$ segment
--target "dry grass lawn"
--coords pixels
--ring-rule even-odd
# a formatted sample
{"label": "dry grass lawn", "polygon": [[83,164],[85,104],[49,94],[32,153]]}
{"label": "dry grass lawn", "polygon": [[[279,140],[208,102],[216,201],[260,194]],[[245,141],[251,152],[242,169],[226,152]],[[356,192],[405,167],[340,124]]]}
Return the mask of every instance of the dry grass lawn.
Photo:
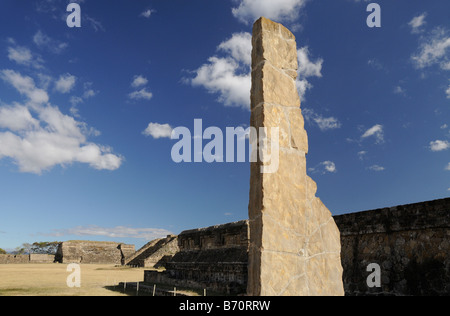
{"label": "dry grass lawn", "polygon": [[68,264],[58,264],[0,264],[0,296],[114,296],[125,295],[118,291],[114,291],[107,289],[121,282],[142,282],[144,277],[144,268],[115,267],[114,265],[103,265],[85,264],[80,265],[81,269],[81,288],[71,288],[67,286],[66,279],[72,273],[66,271]]}

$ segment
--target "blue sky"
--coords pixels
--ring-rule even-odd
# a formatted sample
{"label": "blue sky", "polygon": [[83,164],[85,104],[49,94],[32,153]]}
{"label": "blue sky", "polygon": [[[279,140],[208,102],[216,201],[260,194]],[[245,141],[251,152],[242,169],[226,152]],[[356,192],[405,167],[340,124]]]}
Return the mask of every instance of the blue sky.
{"label": "blue sky", "polygon": [[[249,188],[249,163],[174,163],[171,158],[171,150],[176,141],[169,138],[174,127],[184,126],[193,131],[194,119],[203,119],[203,127],[248,127],[250,116],[249,106],[251,31],[253,22],[262,15],[282,23],[293,31],[297,39],[299,62],[298,86],[310,144],[307,160],[309,174],[318,184],[318,195],[334,215],[448,197],[450,190],[450,2],[442,0],[422,1],[375,1],[381,6],[381,28],[369,28],[366,23],[368,1],[359,0],[230,0],[214,1],[200,0],[84,1],[44,0],[28,1],[2,0],[0,9],[0,248],[12,249],[26,242],[80,239],[121,241],[141,246],[149,240],[188,229],[246,219]],[[81,10],[81,28],[68,28],[66,7],[69,2],[79,2]]]}

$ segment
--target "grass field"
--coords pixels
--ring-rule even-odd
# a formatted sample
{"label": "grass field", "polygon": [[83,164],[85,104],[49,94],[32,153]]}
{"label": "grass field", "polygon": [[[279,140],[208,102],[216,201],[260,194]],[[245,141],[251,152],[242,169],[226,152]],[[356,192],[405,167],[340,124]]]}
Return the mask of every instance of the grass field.
{"label": "grass field", "polygon": [[118,291],[109,290],[112,286],[116,285],[120,282],[139,282],[143,281],[144,275],[144,268],[115,267],[114,265],[100,265],[90,264],[80,265],[81,269],[81,286],[72,288],[68,287],[66,282],[67,278],[71,273],[67,271],[67,264],[58,264],[0,264],[0,296],[118,296],[125,295]]}

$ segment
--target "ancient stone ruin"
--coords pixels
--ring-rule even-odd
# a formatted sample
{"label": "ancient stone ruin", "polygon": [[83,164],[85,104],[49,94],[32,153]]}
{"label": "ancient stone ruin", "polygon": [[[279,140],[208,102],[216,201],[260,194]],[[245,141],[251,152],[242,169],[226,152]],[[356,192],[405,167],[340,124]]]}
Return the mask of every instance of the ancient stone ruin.
{"label": "ancient stone ruin", "polygon": [[164,284],[179,287],[187,287],[199,289],[207,289],[209,293],[215,293],[235,295],[246,293],[249,237],[247,220],[239,222],[231,223],[209,227],[184,231],[178,235],[178,252],[165,263],[165,271],[161,272],[148,270],[144,274],[144,282],[151,284]]}
{"label": "ancient stone ruin", "polygon": [[125,258],[135,253],[135,249],[134,245],[127,245],[122,243],[93,241],[69,241],[60,243],[55,256],[55,261],[61,263],[72,263],[95,264],[114,264],[119,265],[124,263]]}
{"label": "ancient stone ruin", "polygon": [[[341,215],[333,217],[341,232],[341,253],[345,294],[349,296],[360,295],[450,295],[450,218],[450,198],[438,200]],[[178,237],[180,252],[167,262],[165,272],[145,271],[143,280],[150,285],[157,284],[167,284],[178,287],[189,287],[200,290],[207,289],[207,293],[238,295],[246,293],[248,277],[249,221],[238,222],[182,232]],[[377,264],[380,268],[380,286],[370,287],[367,281],[373,271],[367,271],[369,264]],[[277,274],[281,270],[275,265],[272,273]]]}
{"label": "ancient stone ruin", "polygon": [[177,236],[173,235],[169,235],[165,238],[162,238],[150,241],[133,254],[125,258],[124,265],[138,267],[153,268],[157,268],[164,267],[167,262],[179,251],[178,240]]}
{"label": "ancient stone ruin", "polygon": [[247,294],[252,296],[285,295],[344,295],[340,254],[340,233],[329,211],[315,194],[317,189],[315,182],[306,174],[306,155],[308,151],[308,141],[300,106],[300,101],[295,82],[298,67],[296,42],[293,34],[282,25],[261,17],[253,26],[252,77],[251,102],[251,127],[279,128],[279,139],[274,139],[268,130],[268,145],[275,141],[279,141],[279,169],[271,173],[263,173],[264,163],[260,161],[251,163],[249,211],[250,239]]}

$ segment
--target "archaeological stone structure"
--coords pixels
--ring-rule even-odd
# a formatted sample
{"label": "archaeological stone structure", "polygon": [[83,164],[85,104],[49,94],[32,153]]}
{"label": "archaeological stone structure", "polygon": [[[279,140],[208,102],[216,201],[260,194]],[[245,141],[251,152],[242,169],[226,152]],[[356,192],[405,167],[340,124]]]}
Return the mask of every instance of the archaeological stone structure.
{"label": "archaeological stone structure", "polygon": [[[342,249],[341,254],[345,295],[349,296],[364,295],[450,295],[450,198],[438,200],[334,216],[335,221],[340,229]],[[208,293],[214,292],[234,295],[245,294],[248,277],[249,221],[239,222],[182,232],[178,237],[179,251],[166,265],[166,272],[145,271],[144,279],[149,285],[160,284],[201,289],[207,289]],[[380,268],[380,285],[373,287],[368,285],[367,280],[373,272],[366,270],[370,264],[377,264]],[[281,271],[275,266],[272,273],[276,274]]]}
{"label": "archaeological stone structure", "polygon": [[88,241],[83,241],[69,241],[60,243],[55,256],[55,261],[62,263],[102,264],[114,264],[119,265],[124,264],[125,258],[130,256],[135,253],[135,245],[127,245],[122,243],[112,242]]}
{"label": "archaeological stone structure", "polygon": [[[340,254],[340,234],[330,212],[315,194],[317,189],[316,183],[306,174],[306,155],[308,151],[308,141],[300,106],[300,101],[295,82],[298,66],[296,41],[294,35],[282,25],[261,17],[253,26],[251,109],[251,126],[257,129],[267,128],[267,148],[272,148],[273,142],[279,142],[278,170],[268,172],[263,172],[269,163],[262,157],[256,162],[251,163],[249,210],[250,239],[247,294],[252,296],[283,295],[287,296],[296,295],[344,295]],[[278,128],[278,136],[271,134],[271,128]],[[272,153],[272,160],[278,158]]]}
{"label": "archaeological stone structure", "polygon": [[208,293],[217,293],[234,295],[245,294],[247,281],[248,248],[249,242],[248,221],[231,223],[204,228],[185,231],[179,234],[177,239],[179,251],[165,264],[165,271],[161,272],[150,270],[144,272],[144,282],[151,284],[163,284],[181,287],[187,287],[201,289],[208,289]]}
{"label": "archaeological stone structure", "polygon": [[7,254],[3,254],[1,255],[0,256],[0,264],[15,264],[36,263],[53,263],[54,261],[54,257],[53,255],[41,254],[33,254],[19,255]]}
{"label": "archaeological stone structure", "polygon": [[167,262],[179,251],[178,242],[177,236],[173,235],[169,235],[165,238],[162,238],[150,241],[133,254],[125,258],[124,266],[125,265],[137,267],[154,268],[164,267]]}
{"label": "archaeological stone structure", "polygon": [[[346,295],[450,295],[450,198],[349,214],[335,216],[335,220],[340,228],[342,249],[341,256],[344,269],[343,277]],[[372,271],[366,267],[374,263],[380,266],[380,287],[369,287],[367,281]]]}

